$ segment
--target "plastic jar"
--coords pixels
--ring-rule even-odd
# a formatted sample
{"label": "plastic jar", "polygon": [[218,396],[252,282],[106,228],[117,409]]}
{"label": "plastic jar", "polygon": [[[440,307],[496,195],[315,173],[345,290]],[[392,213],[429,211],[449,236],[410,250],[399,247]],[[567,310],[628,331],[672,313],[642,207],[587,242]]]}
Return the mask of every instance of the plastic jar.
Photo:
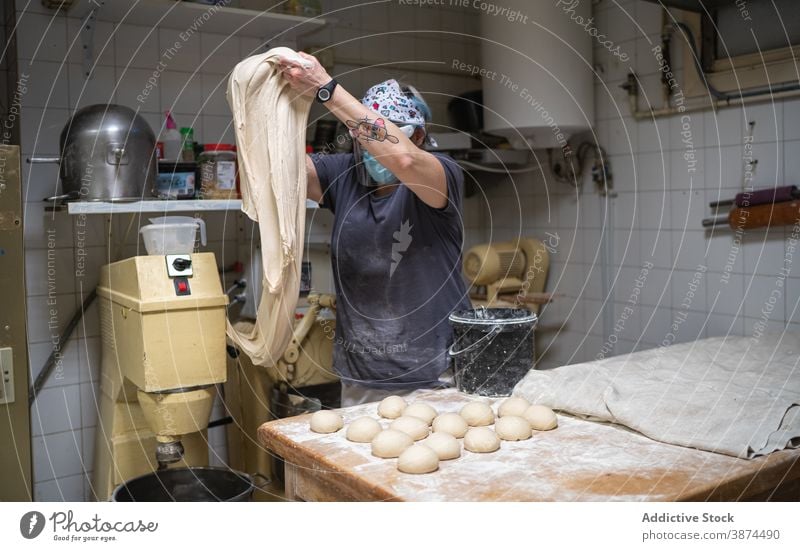
{"label": "plastic jar", "polygon": [[237,184],[237,157],[235,145],[218,143],[216,144],[205,144],[203,152],[199,156],[198,160],[200,176],[200,188],[199,197],[203,199],[235,199],[240,197]]}

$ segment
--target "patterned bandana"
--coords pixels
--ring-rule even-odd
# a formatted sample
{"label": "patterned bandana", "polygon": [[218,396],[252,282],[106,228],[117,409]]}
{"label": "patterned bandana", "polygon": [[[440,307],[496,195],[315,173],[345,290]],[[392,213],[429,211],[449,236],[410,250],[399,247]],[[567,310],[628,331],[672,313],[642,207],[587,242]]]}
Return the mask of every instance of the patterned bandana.
{"label": "patterned bandana", "polygon": [[[429,115],[430,111],[421,96],[417,97],[413,94],[405,94],[396,80],[392,79],[375,85],[368,89],[362,99],[362,104],[389,120],[398,125],[413,125],[424,129],[426,122],[426,110]],[[426,135],[426,143],[436,146],[434,141]]]}
{"label": "patterned bandana", "polygon": [[422,112],[417,108],[415,100],[407,96],[401,89],[396,80],[392,79],[373,86],[369,88],[362,99],[362,104],[396,124],[412,124],[418,126],[424,126],[426,122]]}

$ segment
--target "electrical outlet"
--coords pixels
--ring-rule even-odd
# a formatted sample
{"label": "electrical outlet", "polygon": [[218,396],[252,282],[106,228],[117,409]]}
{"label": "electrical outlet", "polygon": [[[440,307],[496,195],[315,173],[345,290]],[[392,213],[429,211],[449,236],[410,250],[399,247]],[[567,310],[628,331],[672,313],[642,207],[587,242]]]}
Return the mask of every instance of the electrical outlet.
{"label": "electrical outlet", "polygon": [[8,404],[15,402],[14,387],[13,352],[11,347],[0,348],[0,404]]}

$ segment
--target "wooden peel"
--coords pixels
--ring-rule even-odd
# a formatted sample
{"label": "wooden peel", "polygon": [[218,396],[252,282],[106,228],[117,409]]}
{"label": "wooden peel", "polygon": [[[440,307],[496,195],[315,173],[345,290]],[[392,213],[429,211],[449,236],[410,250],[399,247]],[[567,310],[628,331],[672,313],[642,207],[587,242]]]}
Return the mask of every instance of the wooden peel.
{"label": "wooden peel", "polygon": [[710,227],[727,222],[732,229],[736,230],[785,225],[792,225],[800,222],[800,201],[794,200],[785,202],[748,207],[734,208],[726,215],[704,219],[702,223],[703,227]]}

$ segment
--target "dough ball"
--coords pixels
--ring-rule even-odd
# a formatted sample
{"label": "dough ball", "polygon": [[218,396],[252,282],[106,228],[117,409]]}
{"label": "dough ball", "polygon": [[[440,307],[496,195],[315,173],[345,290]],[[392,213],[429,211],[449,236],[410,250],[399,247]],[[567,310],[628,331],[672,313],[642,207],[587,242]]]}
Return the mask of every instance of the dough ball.
{"label": "dough ball", "polygon": [[390,396],[383,399],[378,406],[378,413],[381,417],[389,419],[395,419],[401,416],[407,405],[406,401],[401,396]]}
{"label": "dough ball", "polygon": [[413,439],[408,435],[402,432],[395,430],[390,429],[379,432],[374,438],[371,443],[371,449],[372,455],[382,458],[393,458],[397,457],[405,450],[413,445]]}
{"label": "dough ball", "polygon": [[494,422],[494,412],[488,404],[481,402],[471,402],[463,407],[460,412],[461,417],[469,424],[467,425],[474,427],[490,425]]}
{"label": "dough ball", "polygon": [[531,424],[523,417],[508,415],[499,419],[495,424],[495,433],[503,440],[511,441],[526,440],[532,436]]}
{"label": "dough ball", "polygon": [[469,426],[462,416],[456,413],[444,413],[435,418],[433,422],[433,429],[434,433],[440,432],[443,433],[447,433],[457,438],[463,438],[467,431]]}
{"label": "dough ball", "polygon": [[557,427],[558,423],[556,415],[549,407],[541,405],[531,405],[525,412],[523,416],[530,424],[534,430],[543,431],[551,430]]}
{"label": "dough ball", "polygon": [[470,451],[480,453],[487,453],[497,451],[500,447],[500,440],[494,431],[486,427],[477,427],[469,429],[464,438],[464,448]]}
{"label": "dough ball", "polygon": [[402,412],[403,416],[408,416],[420,418],[430,425],[437,415],[437,411],[429,405],[421,402],[417,402],[410,405]]}
{"label": "dough ball", "polygon": [[511,416],[516,416],[520,417],[524,415],[524,413],[531,405],[528,401],[523,398],[515,397],[510,397],[501,403],[498,409],[498,417]]}
{"label": "dough ball", "polygon": [[431,448],[436,452],[439,460],[451,460],[460,457],[461,453],[461,446],[457,439],[452,435],[445,432],[434,432],[427,438],[420,443]]}
{"label": "dough ball", "polygon": [[390,428],[407,434],[415,440],[420,440],[429,435],[429,428],[427,423],[421,419],[403,415],[391,423]]}
{"label": "dough ball", "polygon": [[423,474],[433,472],[437,470],[439,466],[439,459],[435,451],[428,447],[423,445],[413,445],[401,453],[398,459],[397,468],[402,472],[412,474]]}
{"label": "dough ball", "polygon": [[317,433],[332,433],[342,429],[344,422],[342,416],[330,410],[321,410],[312,414],[310,422],[310,430]]}
{"label": "dough ball", "polygon": [[362,443],[370,443],[377,434],[383,430],[382,426],[375,419],[368,417],[360,417],[349,424],[346,433],[346,438],[351,441]]}

